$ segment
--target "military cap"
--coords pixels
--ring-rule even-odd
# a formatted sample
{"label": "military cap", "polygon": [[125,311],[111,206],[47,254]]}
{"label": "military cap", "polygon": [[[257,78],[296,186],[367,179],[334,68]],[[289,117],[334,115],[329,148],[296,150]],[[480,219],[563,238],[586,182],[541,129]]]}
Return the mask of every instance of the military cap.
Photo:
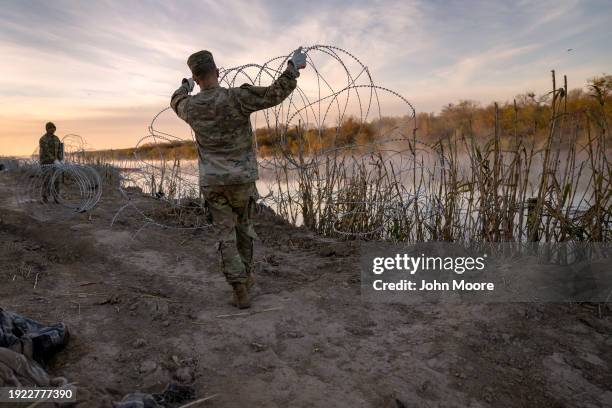
{"label": "military cap", "polygon": [[202,50],[195,53],[190,56],[187,61],[187,64],[194,75],[199,75],[206,74],[216,69],[216,66],[211,52],[206,50]]}

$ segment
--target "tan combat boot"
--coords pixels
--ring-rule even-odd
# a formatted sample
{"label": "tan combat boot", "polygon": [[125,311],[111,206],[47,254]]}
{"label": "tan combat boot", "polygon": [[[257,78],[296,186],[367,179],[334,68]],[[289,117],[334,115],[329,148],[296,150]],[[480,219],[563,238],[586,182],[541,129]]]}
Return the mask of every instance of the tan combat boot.
{"label": "tan combat boot", "polygon": [[242,283],[232,283],[234,295],[234,305],[241,309],[250,308],[250,301],[246,284]]}

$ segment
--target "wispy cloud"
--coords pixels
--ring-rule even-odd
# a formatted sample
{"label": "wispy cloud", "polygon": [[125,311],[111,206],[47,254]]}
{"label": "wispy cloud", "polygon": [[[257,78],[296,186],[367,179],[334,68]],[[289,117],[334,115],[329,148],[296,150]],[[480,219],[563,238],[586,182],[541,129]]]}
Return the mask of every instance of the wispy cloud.
{"label": "wispy cloud", "polygon": [[453,65],[434,71],[432,77],[431,81],[441,81],[448,86],[458,90],[466,89],[469,85],[482,79],[483,73],[503,67],[507,68],[509,63],[514,59],[529,52],[539,49],[542,45],[536,44],[521,46],[522,47],[491,49],[462,57]]}

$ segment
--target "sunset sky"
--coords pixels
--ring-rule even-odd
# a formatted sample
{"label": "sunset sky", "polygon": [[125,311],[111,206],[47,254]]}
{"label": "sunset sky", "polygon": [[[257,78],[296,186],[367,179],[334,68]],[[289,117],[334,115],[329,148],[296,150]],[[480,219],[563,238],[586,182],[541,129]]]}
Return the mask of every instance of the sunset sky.
{"label": "sunset sky", "polygon": [[[50,1],[3,0],[0,15],[0,155],[27,155],[34,151],[47,121],[55,121],[60,136],[74,132],[86,138],[89,148],[129,147],[147,134],[147,127],[153,115],[168,105],[170,96],[188,73],[185,61],[193,51],[211,49],[219,66],[229,67],[250,63],[262,63],[276,56],[286,55],[299,45],[328,44],[346,49],[365,63],[379,85],[392,89],[410,100],[418,111],[436,112],[447,103],[469,98],[485,104],[495,100],[502,102],[528,90],[543,94],[550,88],[550,69],[569,76],[570,87],[582,87],[588,78],[612,71],[612,2],[608,0],[475,1],[288,1]],[[402,114],[402,107],[390,101],[386,114]],[[308,83],[309,73],[307,69],[299,80]]]}

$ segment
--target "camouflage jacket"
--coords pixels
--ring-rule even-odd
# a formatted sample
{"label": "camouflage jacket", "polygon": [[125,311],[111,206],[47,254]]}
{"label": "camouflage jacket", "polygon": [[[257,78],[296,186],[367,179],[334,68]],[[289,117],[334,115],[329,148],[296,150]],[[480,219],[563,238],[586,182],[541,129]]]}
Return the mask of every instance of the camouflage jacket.
{"label": "camouflage jacket", "polygon": [[61,142],[57,135],[47,133],[41,137],[39,141],[39,158],[40,164],[52,164],[56,160],[62,160]]}
{"label": "camouflage jacket", "polygon": [[269,87],[261,87],[245,84],[236,88],[226,88],[219,86],[206,89],[190,97],[186,88],[182,86],[172,94],[171,106],[178,116],[189,124],[195,133],[198,147],[200,174],[200,182],[201,186],[242,184],[254,181],[258,178],[257,162],[250,119],[250,113],[272,107],[280,103],[295,89],[297,82],[291,70],[287,69]]}

